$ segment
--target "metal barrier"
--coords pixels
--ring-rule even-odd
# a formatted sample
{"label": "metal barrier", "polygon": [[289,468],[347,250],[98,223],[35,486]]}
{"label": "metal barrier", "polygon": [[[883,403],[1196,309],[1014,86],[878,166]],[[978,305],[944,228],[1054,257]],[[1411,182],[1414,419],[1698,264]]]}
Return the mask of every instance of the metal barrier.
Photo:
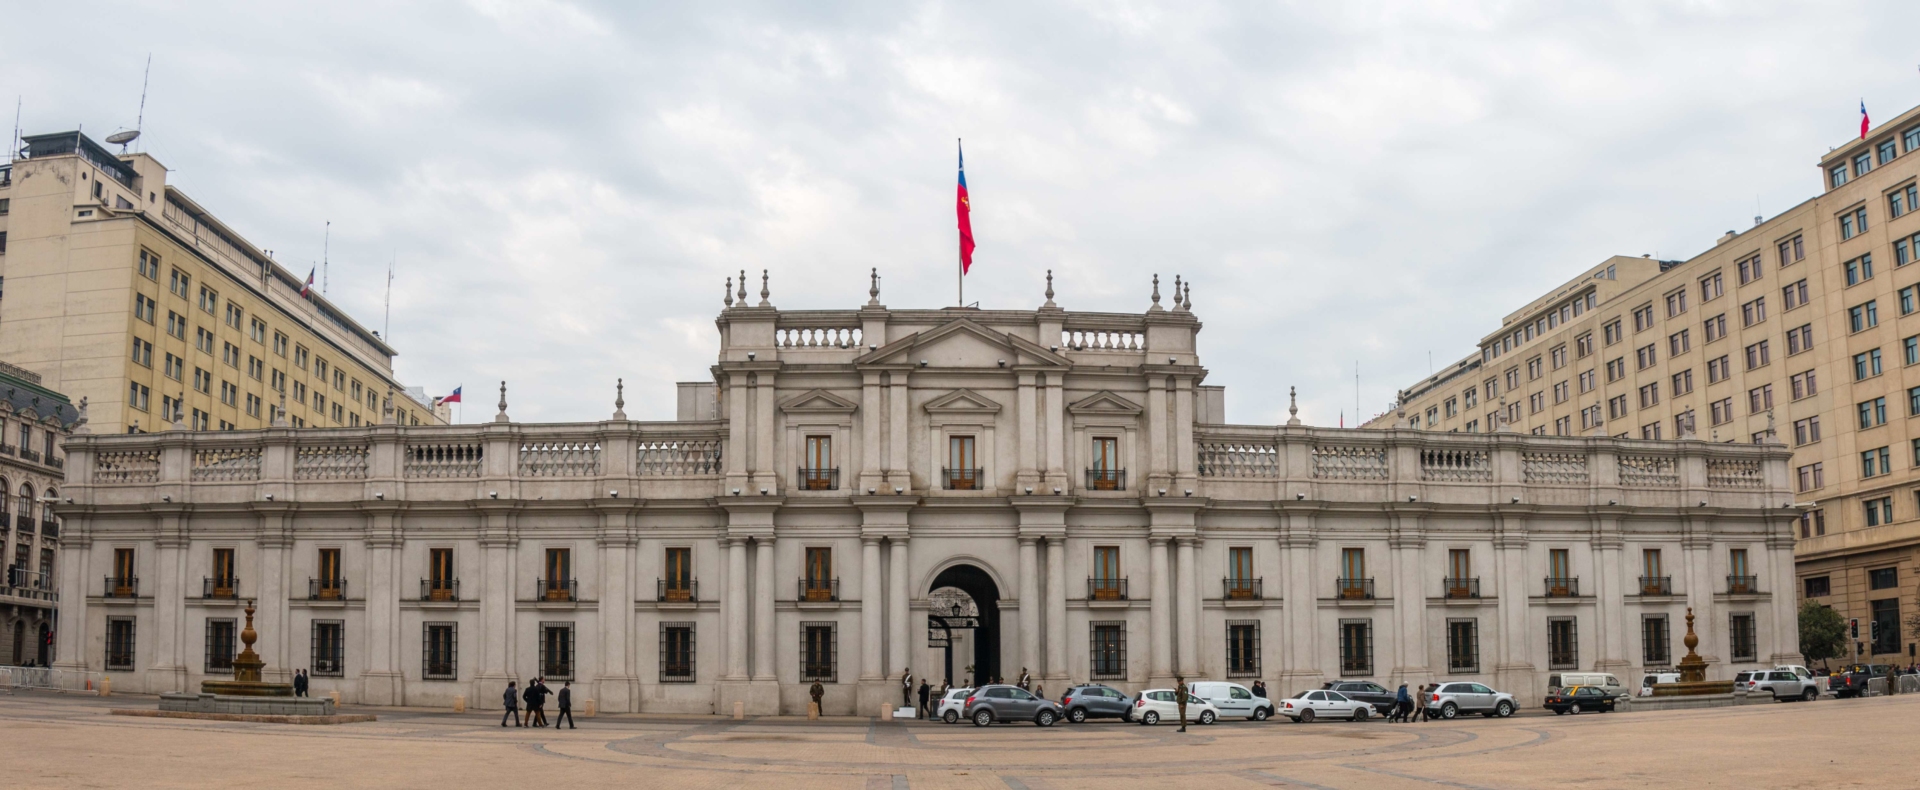
{"label": "metal barrier", "polygon": [[69,692],[96,693],[100,690],[100,674],[93,672],[78,672],[44,667],[0,666],[0,688],[9,692],[20,689],[36,689]]}
{"label": "metal barrier", "polygon": [[1920,693],[1920,675],[1908,674],[1898,676],[1898,681],[1897,690],[1899,694],[1903,694]]}
{"label": "metal barrier", "polygon": [[1888,693],[1887,677],[1869,678],[1867,686],[1866,696],[1883,696]]}

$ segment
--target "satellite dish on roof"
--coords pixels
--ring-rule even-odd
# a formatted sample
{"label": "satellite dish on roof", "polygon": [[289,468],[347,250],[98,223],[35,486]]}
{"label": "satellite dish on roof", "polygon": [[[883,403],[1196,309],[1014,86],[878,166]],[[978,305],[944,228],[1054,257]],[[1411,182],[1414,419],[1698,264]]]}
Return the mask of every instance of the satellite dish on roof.
{"label": "satellite dish on roof", "polygon": [[115,133],[105,138],[105,142],[118,145],[125,146],[139,137],[141,132],[137,130],[130,130]]}

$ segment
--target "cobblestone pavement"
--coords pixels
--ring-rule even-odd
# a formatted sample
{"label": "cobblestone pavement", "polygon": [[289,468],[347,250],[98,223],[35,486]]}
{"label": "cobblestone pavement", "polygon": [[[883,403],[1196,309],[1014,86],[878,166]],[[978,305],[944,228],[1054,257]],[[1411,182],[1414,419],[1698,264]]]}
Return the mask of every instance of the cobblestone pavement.
{"label": "cobblestone pavement", "polygon": [[1228,722],[1178,733],[1172,725],[1150,727],[1108,721],[1040,730],[1029,724],[978,727],[918,722],[881,723],[860,719],[728,719],[688,716],[605,716],[582,720],[578,730],[500,728],[498,712],[461,714],[421,709],[349,709],[379,714],[379,722],[331,726],[234,723],[110,716],[109,707],[152,707],[152,697],[96,698],[23,691],[0,697],[0,761],[12,787],[529,787],[984,788],[1041,790],[1124,786],[1354,788],[1517,788],[1544,787],[1920,788],[1920,764],[1905,756],[1906,728],[1920,713],[1920,695],[1700,710],[1566,716],[1535,715],[1402,725],[1380,722]]}

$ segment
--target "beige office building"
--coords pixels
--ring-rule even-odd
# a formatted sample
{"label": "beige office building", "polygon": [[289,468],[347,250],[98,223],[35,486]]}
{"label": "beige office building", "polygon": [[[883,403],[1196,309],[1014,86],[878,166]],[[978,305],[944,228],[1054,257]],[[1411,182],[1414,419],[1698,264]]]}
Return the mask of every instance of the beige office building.
{"label": "beige office building", "polygon": [[1785,443],[1794,448],[1793,483],[1804,512],[1795,534],[1800,596],[1833,606],[1861,623],[1857,649],[1878,661],[1911,660],[1920,634],[1900,633],[1900,611],[1916,612],[1914,549],[1920,542],[1920,428],[1920,266],[1909,266],[1920,254],[1920,155],[1920,109],[1914,109],[1820,159],[1821,194],[1741,232],[1729,231],[1711,249],[1685,261],[1611,257],[1513,313],[1466,358],[1402,392],[1397,408],[1368,425],[1468,432],[1510,429],[1540,434]]}
{"label": "beige office building", "polygon": [[293,426],[344,427],[379,423],[388,393],[405,423],[443,424],[430,405],[410,398],[392,373],[393,349],[319,294],[300,295],[306,274],[290,272],[176,188],[166,185],[167,169],[147,153],[114,154],[77,131],[24,137],[25,157],[0,168],[0,277],[4,277],[4,298],[0,300],[0,356],[42,376],[46,387],[88,401],[90,425],[95,432],[148,431],[177,421],[192,430],[265,428],[272,422],[273,408],[283,403]]}

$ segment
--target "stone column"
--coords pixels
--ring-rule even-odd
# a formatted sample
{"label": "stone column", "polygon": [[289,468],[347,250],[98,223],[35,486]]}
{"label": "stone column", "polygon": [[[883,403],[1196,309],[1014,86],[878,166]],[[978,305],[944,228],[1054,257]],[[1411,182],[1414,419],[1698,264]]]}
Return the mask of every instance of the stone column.
{"label": "stone column", "polygon": [[[155,541],[156,555],[150,584],[156,637],[154,659],[146,675],[146,693],[187,691],[185,611],[188,536],[182,524],[184,516],[171,514],[161,516],[162,531]],[[142,578],[143,587],[148,586],[146,578]],[[137,593],[150,594],[143,588]]]}
{"label": "stone column", "polygon": [[[1040,668],[1040,616],[1043,608],[1039,596],[1036,538],[1020,537],[1018,544],[1018,564],[1020,577],[1018,581],[1020,635],[1019,636],[1021,663],[1029,672]],[[1018,678],[1018,671],[1002,673],[1007,678]]]}
{"label": "stone column", "polygon": [[639,583],[634,574],[637,544],[626,532],[624,512],[603,513],[603,532],[599,540],[601,575],[601,608],[597,619],[600,633],[601,665],[592,691],[599,709],[610,712],[633,712],[639,710],[634,694],[637,683],[633,628],[632,603],[639,597]]}
{"label": "stone column", "polygon": [[1682,517],[1682,553],[1685,566],[1685,597],[1697,616],[1694,628],[1700,642],[1696,652],[1711,665],[1721,664],[1726,658],[1717,650],[1726,643],[1721,629],[1727,625],[1722,622],[1724,607],[1715,607],[1714,600],[1715,591],[1724,591],[1725,580],[1714,571],[1713,553],[1716,549],[1712,534],[1713,526],[1710,520]]}
{"label": "stone column", "polygon": [[[888,567],[887,620],[888,676],[896,675],[910,666],[911,630],[909,626],[909,566],[907,538],[900,536],[889,537],[890,554]],[[928,668],[922,667],[921,675]]]}
{"label": "stone column", "polygon": [[756,489],[765,489],[770,493],[780,491],[782,477],[775,468],[774,454],[775,432],[775,373],[768,371],[756,376],[754,415],[754,453],[753,484]]}
{"label": "stone column", "polygon": [[1177,665],[1181,672],[1190,677],[1205,677],[1198,654],[1197,629],[1200,609],[1195,564],[1195,538],[1179,538],[1177,542],[1178,560],[1177,585],[1179,592],[1176,598],[1179,620],[1176,628],[1178,657]]}
{"label": "stone column", "polygon": [[866,537],[862,539],[861,618],[861,667],[859,676],[863,681],[884,680],[882,641],[882,589],[880,537]]}
{"label": "stone column", "polygon": [[1070,585],[1065,569],[1066,544],[1064,538],[1052,538],[1046,547],[1047,554],[1045,631],[1046,657],[1045,677],[1063,690],[1071,675],[1067,660],[1069,634],[1066,610],[1067,592]]}
{"label": "stone column", "polygon": [[1617,522],[1612,516],[1601,516],[1596,523],[1595,538],[1590,542],[1596,554],[1596,583],[1594,592],[1598,600],[1600,638],[1597,645],[1599,658],[1594,666],[1595,670],[1623,675],[1630,672],[1636,663],[1629,655],[1625,616],[1625,596],[1630,589],[1636,590],[1637,574],[1626,566],[1627,562],[1623,555],[1624,541],[1617,528]]}
{"label": "stone column", "polygon": [[723,383],[722,395],[725,399],[726,417],[729,429],[722,458],[726,474],[726,488],[748,488],[751,484],[748,461],[750,446],[749,406],[753,390],[747,383],[752,374],[730,373]]}
{"label": "stone column", "polygon": [[1393,612],[1396,620],[1395,651],[1398,656],[1393,679],[1416,687],[1433,679],[1428,662],[1428,641],[1426,637],[1426,597],[1424,552],[1425,542],[1417,515],[1394,516],[1397,533],[1389,539],[1394,577]]}
{"label": "stone column", "polygon": [[1046,395],[1044,404],[1045,472],[1048,485],[1060,487],[1064,490],[1071,488],[1070,477],[1065,466],[1064,429],[1064,419],[1065,407],[1063,385],[1063,374],[1054,373],[1045,377]]}
{"label": "stone column", "polygon": [[722,607],[726,636],[726,672],[724,679],[742,681],[749,679],[748,662],[748,577],[745,539],[736,537],[723,538],[727,553],[727,566],[726,593]]}
{"label": "stone column", "polygon": [[366,668],[361,674],[361,700],[364,704],[385,705],[404,704],[403,680],[398,665],[399,592],[395,587],[400,539],[391,529],[391,513],[377,513],[372,516],[375,524],[365,542],[367,553],[364,606],[367,644]]}
{"label": "stone column", "polygon": [[1793,521],[1788,521],[1784,534],[1777,534],[1769,538],[1766,544],[1771,563],[1769,570],[1770,578],[1758,580],[1762,590],[1769,590],[1772,625],[1770,662],[1775,665],[1797,665],[1806,663],[1798,647],[1798,631],[1795,562],[1793,550]]}
{"label": "stone column", "polygon": [[[909,405],[907,381],[908,375],[904,370],[891,373],[891,383],[889,395],[889,422],[888,485],[911,489],[911,462],[909,456]],[[945,452],[944,448],[932,448],[936,456]],[[930,475],[937,473],[937,467],[929,471]]]}
{"label": "stone column", "polygon": [[880,371],[862,371],[861,405],[856,416],[860,423],[860,476],[857,491],[864,492],[869,488],[878,489],[886,485],[881,464],[881,426],[884,418],[881,403]]}
{"label": "stone column", "polygon": [[1146,441],[1148,456],[1147,480],[1152,488],[1171,478],[1173,469],[1169,457],[1169,445],[1171,438],[1168,431],[1167,421],[1168,403],[1165,377],[1151,374],[1148,379],[1147,407],[1146,411],[1147,421]]}
{"label": "stone column", "polygon": [[1173,639],[1171,609],[1173,604],[1171,590],[1167,537],[1149,537],[1150,566],[1149,639],[1151,650],[1151,676],[1148,682],[1155,686],[1164,686],[1173,677],[1172,647]]}
{"label": "stone column", "polygon": [[258,561],[253,573],[257,581],[252,585],[258,602],[258,630],[262,637],[259,653],[267,665],[262,674],[262,679],[268,682],[291,683],[293,669],[305,666],[304,656],[296,655],[291,646],[295,643],[290,632],[289,582],[283,569],[291,542],[282,527],[284,513],[276,509],[261,513],[256,536]]}
{"label": "stone column", "polygon": [[88,586],[93,576],[90,563],[92,548],[89,523],[84,516],[66,516],[64,522],[65,528],[60,539],[56,565],[60,598],[57,607],[60,626],[56,630],[55,667],[78,673],[87,672],[90,658],[86,649],[92,633],[86,603],[91,591]]}
{"label": "stone column", "polygon": [[755,537],[754,582],[752,602],[753,639],[752,644],[752,679],[757,682],[776,682],[775,659],[776,646],[775,635],[775,581],[774,538],[770,536]]}
{"label": "stone column", "polygon": [[1534,686],[1534,670],[1528,645],[1536,639],[1544,646],[1545,634],[1544,612],[1537,625],[1530,621],[1530,574],[1527,565],[1527,538],[1525,521],[1521,518],[1496,516],[1494,545],[1499,578],[1496,590],[1500,623],[1495,680],[1501,690],[1515,694],[1523,706],[1537,704],[1539,699]]}
{"label": "stone column", "polygon": [[1312,513],[1286,513],[1281,516],[1286,527],[1280,539],[1283,573],[1283,598],[1282,621],[1285,625],[1283,640],[1283,663],[1277,676],[1285,689],[1318,688],[1323,676],[1317,645],[1321,630],[1316,604],[1322,590],[1330,590],[1317,575],[1318,566],[1314,562],[1316,544]]}
{"label": "stone column", "polygon": [[1190,487],[1197,484],[1195,464],[1193,421],[1194,423],[1194,398],[1193,379],[1185,377],[1176,379],[1174,436],[1171,448],[1176,476],[1180,485]]}
{"label": "stone column", "polygon": [[483,571],[480,588],[480,643],[481,671],[475,682],[471,699],[486,700],[491,693],[496,699],[505,683],[516,676],[511,649],[514,573],[512,558],[513,540],[495,529],[497,514],[487,514],[488,532],[482,535],[480,542],[483,559]]}
{"label": "stone column", "polygon": [[1039,444],[1042,438],[1038,429],[1036,394],[1036,373],[1021,370],[1017,375],[1016,421],[1019,427],[1017,442],[1018,469],[1016,475],[1016,486],[1039,486],[1041,479],[1039,465]]}

